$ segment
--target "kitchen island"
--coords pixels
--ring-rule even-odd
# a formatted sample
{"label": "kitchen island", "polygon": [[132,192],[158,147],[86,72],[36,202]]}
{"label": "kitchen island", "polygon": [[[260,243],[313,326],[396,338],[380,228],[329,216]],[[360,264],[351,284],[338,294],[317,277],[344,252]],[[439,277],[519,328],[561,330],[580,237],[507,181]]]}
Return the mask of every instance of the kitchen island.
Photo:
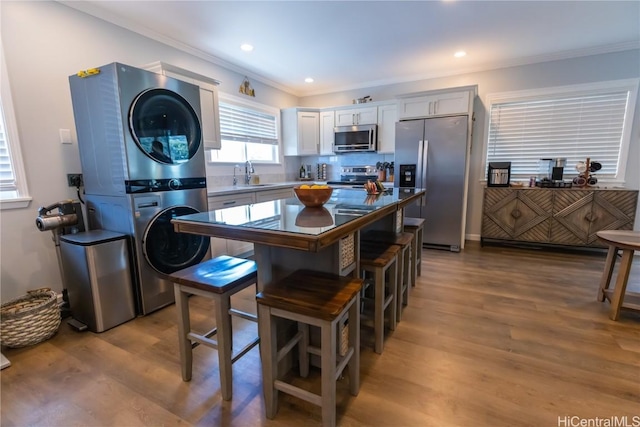
{"label": "kitchen island", "polygon": [[299,269],[309,269],[344,275],[352,273],[358,274],[359,254],[359,236],[361,230],[370,229],[401,231],[404,207],[418,201],[426,193],[423,188],[395,188],[376,195],[368,195],[361,189],[335,189],[329,201],[322,208],[306,208],[295,198],[275,200],[246,206],[241,216],[236,209],[222,209],[177,217],[172,220],[176,232],[195,234],[249,242],[254,243],[254,253],[258,268],[258,289],[274,280],[278,280]]}

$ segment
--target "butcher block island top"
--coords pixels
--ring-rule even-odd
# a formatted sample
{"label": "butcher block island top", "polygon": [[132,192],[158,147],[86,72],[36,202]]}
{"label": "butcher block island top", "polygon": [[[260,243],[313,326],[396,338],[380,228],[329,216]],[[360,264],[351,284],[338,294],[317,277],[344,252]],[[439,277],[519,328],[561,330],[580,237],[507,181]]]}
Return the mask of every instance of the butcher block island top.
{"label": "butcher block island top", "polygon": [[329,201],[322,208],[307,208],[295,198],[282,199],[233,208],[222,209],[177,217],[172,220],[175,231],[244,241],[271,246],[316,252],[335,243],[341,238],[373,223],[420,199],[425,194],[425,190],[420,188],[394,188],[377,195],[368,195],[361,189],[335,189]]}

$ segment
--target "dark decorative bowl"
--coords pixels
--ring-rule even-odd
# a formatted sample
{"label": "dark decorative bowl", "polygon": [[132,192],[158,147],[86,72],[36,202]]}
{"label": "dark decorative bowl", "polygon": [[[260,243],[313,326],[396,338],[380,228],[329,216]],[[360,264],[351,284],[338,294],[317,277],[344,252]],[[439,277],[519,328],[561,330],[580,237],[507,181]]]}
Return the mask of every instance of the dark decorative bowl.
{"label": "dark decorative bowl", "polygon": [[333,192],[333,188],[311,188],[305,189],[298,187],[294,187],[294,192],[299,201],[308,208],[319,207],[323,206],[330,198]]}
{"label": "dark decorative bowl", "polygon": [[296,215],[295,225],[301,227],[327,227],[334,224],[333,218],[330,212],[325,207],[315,207],[311,208],[305,207]]}

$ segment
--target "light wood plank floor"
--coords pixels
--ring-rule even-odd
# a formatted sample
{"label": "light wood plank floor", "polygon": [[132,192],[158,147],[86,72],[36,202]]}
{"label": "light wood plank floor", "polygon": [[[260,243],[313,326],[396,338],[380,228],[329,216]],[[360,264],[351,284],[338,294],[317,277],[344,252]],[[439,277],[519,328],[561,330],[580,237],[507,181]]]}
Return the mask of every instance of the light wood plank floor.
{"label": "light wood plank floor", "polygon": [[[472,241],[461,254],[432,250],[423,250],[423,272],[396,331],[389,334],[382,356],[371,351],[372,334],[363,327],[361,389],[358,397],[349,396],[347,378],[338,382],[338,424],[344,426],[558,426],[565,417],[591,419],[640,415],[640,313],[623,310],[619,322],[608,320],[609,303],[596,302],[596,292],[604,262],[604,255],[484,246]],[[195,348],[193,381],[186,383],[181,380],[174,305],[100,334],[74,332],[64,322],[55,338],[25,349],[3,349],[13,366],[1,371],[1,426],[13,426],[320,426],[320,408],[284,396],[276,420],[265,420],[262,396],[259,353],[257,347],[234,365],[234,399],[227,403],[220,398],[216,351],[203,347]],[[192,303],[197,325],[211,317],[209,301],[194,296]],[[240,320],[235,325],[239,345],[255,331],[254,324]],[[250,291],[233,299],[241,308],[250,309],[254,299]],[[640,263],[635,261],[629,288],[640,288]],[[317,372],[313,372],[310,389],[317,389]]]}

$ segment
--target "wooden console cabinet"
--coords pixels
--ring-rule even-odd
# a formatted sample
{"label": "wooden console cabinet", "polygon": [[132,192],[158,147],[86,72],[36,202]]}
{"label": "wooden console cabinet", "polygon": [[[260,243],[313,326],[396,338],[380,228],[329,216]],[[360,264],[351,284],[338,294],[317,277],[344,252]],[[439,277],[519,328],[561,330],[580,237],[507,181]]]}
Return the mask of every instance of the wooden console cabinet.
{"label": "wooden console cabinet", "polygon": [[494,240],[588,247],[607,247],[596,237],[596,232],[602,230],[633,230],[638,198],[638,190],[596,189],[552,189],[530,188],[485,188],[481,241]]}

